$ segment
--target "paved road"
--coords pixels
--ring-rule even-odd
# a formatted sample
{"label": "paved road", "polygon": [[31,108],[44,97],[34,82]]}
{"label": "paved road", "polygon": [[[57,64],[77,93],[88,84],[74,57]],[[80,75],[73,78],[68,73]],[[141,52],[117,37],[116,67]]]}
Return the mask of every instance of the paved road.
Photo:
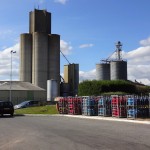
{"label": "paved road", "polygon": [[74,118],[59,116],[42,116],[44,117],[18,116],[20,117],[8,118],[10,117],[0,118],[0,150],[150,150],[150,125],[138,124],[123,122],[117,122],[101,120],[92,120],[88,119]]}

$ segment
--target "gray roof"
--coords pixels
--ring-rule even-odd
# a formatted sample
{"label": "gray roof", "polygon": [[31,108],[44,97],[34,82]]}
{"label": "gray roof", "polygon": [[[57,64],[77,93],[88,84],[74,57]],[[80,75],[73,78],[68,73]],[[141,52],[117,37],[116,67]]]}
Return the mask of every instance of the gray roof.
{"label": "gray roof", "polygon": [[[11,90],[22,91],[22,90],[29,91],[45,91],[45,89],[39,87],[32,84],[28,82],[18,81],[11,81]],[[10,81],[0,81],[0,90],[10,90]]]}

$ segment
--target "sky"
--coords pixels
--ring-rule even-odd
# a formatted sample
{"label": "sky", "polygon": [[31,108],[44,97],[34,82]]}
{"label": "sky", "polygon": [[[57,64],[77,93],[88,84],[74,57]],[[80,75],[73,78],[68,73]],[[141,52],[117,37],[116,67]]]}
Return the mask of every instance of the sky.
{"label": "sky", "polygon": [[[122,58],[128,62],[128,80],[137,81],[150,86],[150,6],[150,0],[2,0],[0,6],[0,80],[10,80],[11,64],[11,55],[10,51],[13,50],[17,52],[12,54],[12,76],[13,80],[19,80],[19,68],[20,60],[19,56],[20,46],[20,34],[29,32],[29,12],[35,9],[45,9],[52,14],[52,34],[59,34],[61,38],[60,44],[61,50],[66,56],[70,63],[79,63],[79,76],[80,82],[84,80],[91,80],[96,79],[96,64],[99,63],[101,59],[106,59],[114,53],[115,49],[115,43],[120,40],[123,44],[122,51]],[[61,62],[60,65],[60,71],[63,76],[63,67],[68,63],[64,57],[60,55]]]}

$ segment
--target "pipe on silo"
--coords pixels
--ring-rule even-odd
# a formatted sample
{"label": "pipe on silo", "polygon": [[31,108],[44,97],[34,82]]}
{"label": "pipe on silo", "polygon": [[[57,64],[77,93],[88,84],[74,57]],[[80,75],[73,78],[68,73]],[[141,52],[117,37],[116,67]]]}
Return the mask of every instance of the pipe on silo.
{"label": "pipe on silo", "polygon": [[48,80],[53,79],[58,81],[58,92],[60,96],[60,35],[54,34],[50,34],[48,37],[48,41],[49,39],[48,44]]}
{"label": "pipe on silo", "polygon": [[33,56],[32,60],[33,58],[32,65],[32,83],[35,84],[35,85],[45,89],[47,88],[47,69],[48,65],[47,67],[48,59],[48,37],[47,33],[39,32],[34,32],[33,35]]}
{"label": "pipe on silo", "polygon": [[110,64],[106,64],[108,63],[104,64],[96,64],[96,79],[99,80],[110,80]]}
{"label": "pipe on silo", "polygon": [[20,81],[30,82],[31,84],[32,80],[32,34],[24,33],[25,34],[21,34],[20,37]]}
{"label": "pipe on silo", "polygon": [[111,78],[111,80],[127,80],[127,62],[122,60],[123,61],[111,61],[110,64]]}

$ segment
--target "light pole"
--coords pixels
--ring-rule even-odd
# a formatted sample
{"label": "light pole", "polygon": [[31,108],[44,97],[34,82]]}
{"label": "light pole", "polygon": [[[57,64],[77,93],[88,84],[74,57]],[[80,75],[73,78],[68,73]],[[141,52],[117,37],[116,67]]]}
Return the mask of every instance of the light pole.
{"label": "light pole", "polygon": [[11,92],[12,88],[12,54],[17,52],[12,50],[10,51],[11,57],[10,61],[11,59],[10,66],[11,66],[10,69],[10,99],[8,100],[12,101],[12,90]]}

